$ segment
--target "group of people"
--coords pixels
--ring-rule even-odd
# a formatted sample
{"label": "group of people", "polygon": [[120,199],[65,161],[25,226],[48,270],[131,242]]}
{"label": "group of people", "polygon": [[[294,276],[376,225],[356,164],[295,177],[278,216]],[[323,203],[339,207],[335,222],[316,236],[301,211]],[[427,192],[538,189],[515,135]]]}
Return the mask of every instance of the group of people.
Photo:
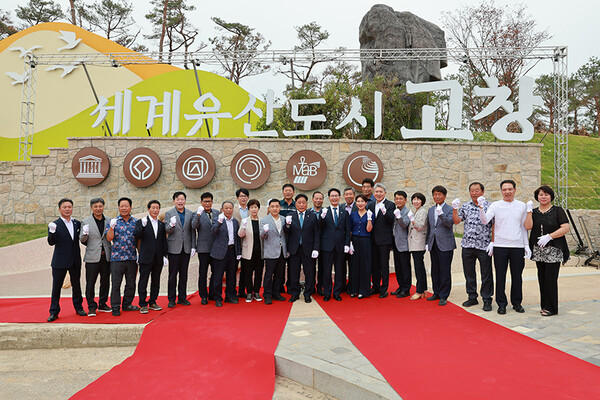
{"label": "group of people", "polygon": [[[312,194],[312,208],[307,194],[295,194],[295,187],[288,183],[282,186],[283,199],[270,199],[262,208],[259,199],[251,199],[248,189],[237,189],[235,203],[226,199],[217,210],[210,192],[202,193],[197,211],[186,208],[186,193],[177,191],[172,195],[174,207],[162,214],[160,201],[152,200],[147,203],[148,214],[138,220],[131,215],[132,200],[126,197],[118,199],[118,216],[109,220],[104,214],[105,201],[99,197],[90,200],[91,214],[80,222],[71,217],[74,202],[62,198],[58,204],[60,217],[48,225],[48,243],[55,246],[52,262],[53,283],[49,322],[58,319],[60,291],[67,272],[71,275],[73,304],[78,315],[95,316],[97,312],[109,312],[118,317],[122,311],[148,312],[162,310],[157,303],[162,269],[168,265],[168,308],[191,305],[187,298],[188,265],[194,256],[198,256],[198,290],[203,306],[212,300],[218,308],[227,303],[262,301],[266,304],[286,300],[285,291],[291,296],[287,301],[296,302],[302,294],[305,302],[310,303],[315,292],[327,300],[342,301],[342,293],[360,299],[374,295],[384,299],[388,295],[415,300],[424,298],[446,306],[451,289],[451,265],[456,244],[452,227],[464,221],[464,234],[461,242],[463,266],[468,297],[463,306],[468,307],[478,304],[476,261],[480,263],[483,310],[491,311],[494,290],[492,260],[496,271],[496,300],[499,314],[505,314],[508,301],[505,292],[506,273],[510,267],[512,281],[510,299],[514,310],[522,313],[522,274],[525,258],[531,257],[537,264],[543,316],[553,315],[558,312],[557,278],[560,265],[569,255],[564,236],[569,228],[564,210],[551,204],[555,194],[549,186],[541,186],[534,195],[540,206],[534,210],[531,200],[526,204],[515,199],[516,183],[510,179],[501,182],[502,200],[490,203],[484,198],[484,185],[476,181],[469,186],[470,202],[461,205],[459,198],[446,204],[447,189],[436,185],[432,190],[434,205],[425,209],[426,197],[421,192],[410,195],[411,210],[406,191],[397,190],[390,202],[385,185],[364,179],[360,195],[351,186],[344,189],[330,188],[327,193],[329,206],[324,206],[325,194],[318,191]],[[80,280],[81,268],[80,242],[85,245],[87,314],[83,308]],[[426,297],[427,279],[424,261],[425,252],[430,252],[433,295]],[[393,253],[398,289],[389,294],[390,258]],[[411,296],[412,274],[411,257],[416,279],[416,292]],[[100,276],[99,302],[95,301],[95,287]],[[133,305],[139,265],[137,287],[139,306]],[[125,288],[121,299],[121,285],[124,278]],[[237,281],[238,263],[242,268]],[[301,271],[305,279],[302,288]]]}

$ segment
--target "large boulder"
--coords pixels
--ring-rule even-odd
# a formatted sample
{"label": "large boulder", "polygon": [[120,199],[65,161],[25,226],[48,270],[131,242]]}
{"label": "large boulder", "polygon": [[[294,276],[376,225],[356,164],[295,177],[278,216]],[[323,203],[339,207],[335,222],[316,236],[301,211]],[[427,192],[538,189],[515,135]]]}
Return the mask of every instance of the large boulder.
{"label": "large boulder", "polygon": [[[360,49],[436,48],[446,48],[445,35],[443,30],[436,25],[421,18],[409,12],[398,12],[385,5],[379,4],[373,6],[362,19],[359,30]],[[415,83],[441,80],[441,68],[447,67],[447,62],[445,58],[438,60],[390,61],[362,61],[362,76],[364,80],[372,80],[374,76],[379,75],[398,78],[400,85],[408,81]]]}

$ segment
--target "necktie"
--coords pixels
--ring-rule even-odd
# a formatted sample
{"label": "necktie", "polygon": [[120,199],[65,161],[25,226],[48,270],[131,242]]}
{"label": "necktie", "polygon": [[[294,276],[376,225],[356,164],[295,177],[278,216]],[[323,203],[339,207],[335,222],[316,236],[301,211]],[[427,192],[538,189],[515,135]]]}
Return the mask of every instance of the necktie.
{"label": "necktie", "polygon": [[338,218],[337,207],[336,207],[334,209],[333,207],[334,214],[333,212],[334,216],[334,223],[337,228]]}
{"label": "necktie", "polygon": [[[299,215],[300,228],[301,227],[302,229],[303,224],[304,216],[303,218],[303,213],[302,211]],[[299,242],[300,246],[302,243],[302,234],[300,234],[300,238]]]}
{"label": "necktie", "polygon": [[209,219],[209,223],[212,227],[212,212],[207,212],[209,213],[206,213]]}

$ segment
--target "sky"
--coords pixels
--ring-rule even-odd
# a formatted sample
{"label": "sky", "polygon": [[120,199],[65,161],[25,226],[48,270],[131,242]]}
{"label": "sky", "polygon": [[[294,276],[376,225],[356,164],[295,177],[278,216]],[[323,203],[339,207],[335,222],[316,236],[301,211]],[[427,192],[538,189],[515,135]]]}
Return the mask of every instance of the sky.
{"label": "sky", "polygon": [[[463,5],[478,5],[479,1],[438,0],[407,2],[403,1],[335,0],[304,0],[300,1],[280,0],[260,0],[256,1],[238,0],[204,1],[188,0],[188,4],[194,4],[197,9],[192,13],[194,25],[200,29],[199,36],[203,42],[208,43],[208,38],[218,35],[214,23],[209,19],[215,15],[229,22],[238,22],[248,25],[272,42],[271,50],[291,50],[297,42],[295,27],[315,21],[330,33],[330,38],[321,45],[322,49],[342,47],[359,49],[358,32],[361,19],[374,4],[385,4],[397,11],[408,11],[441,27],[441,16],[446,12],[455,10]],[[599,32],[597,17],[600,13],[600,3],[587,0],[571,0],[567,2],[552,0],[527,0],[526,4],[528,11],[538,23],[538,29],[547,29],[552,38],[541,45],[568,47],[568,71],[573,73],[593,56],[600,57],[600,42],[597,37]],[[253,77],[242,80],[241,86],[256,95],[264,94],[269,87],[278,91],[289,81],[281,76],[277,78],[266,76]],[[135,20],[142,29],[142,33],[149,33],[150,27],[143,16],[148,10],[148,1],[133,0]],[[14,10],[17,5],[27,4],[25,0],[2,0],[1,10],[11,10],[11,17],[16,20]],[[529,75],[534,77],[543,73],[551,73],[552,65],[549,60],[541,63]],[[513,5],[520,2],[496,0],[495,5]],[[65,0],[54,0],[66,9],[69,2]],[[451,67],[442,70],[442,74],[454,72]]]}

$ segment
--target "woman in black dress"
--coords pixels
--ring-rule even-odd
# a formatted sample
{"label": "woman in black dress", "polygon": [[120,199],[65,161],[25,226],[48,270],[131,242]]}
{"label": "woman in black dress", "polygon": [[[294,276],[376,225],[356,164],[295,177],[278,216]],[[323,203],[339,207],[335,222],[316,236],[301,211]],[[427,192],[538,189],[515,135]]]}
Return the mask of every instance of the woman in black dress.
{"label": "woman in black dress", "polygon": [[372,260],[371,233],[372,227],[372,212],[365,209],[369,199],[361,193],[356,199],[357,210],[352,212],[350,215],[352,225],[351,242],[351,251],[352,259],[351,266],[352,272],[351,291],[351,297],[357,297],[360,299],[370,296]]}

